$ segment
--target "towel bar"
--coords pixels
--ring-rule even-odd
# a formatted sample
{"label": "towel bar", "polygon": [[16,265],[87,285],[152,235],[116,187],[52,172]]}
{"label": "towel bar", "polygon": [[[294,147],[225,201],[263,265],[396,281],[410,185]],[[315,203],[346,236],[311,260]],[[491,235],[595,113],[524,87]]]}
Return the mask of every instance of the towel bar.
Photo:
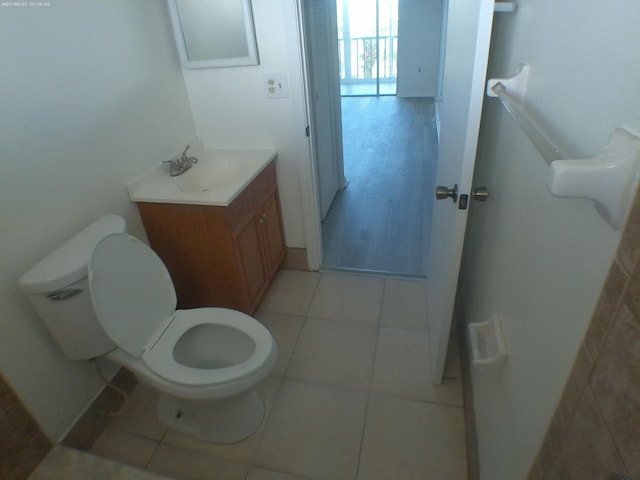
{"label": "towel bar", "polygon": [[550,166],[547,184],[550,191],[554,196],[566,198],[583,198],[593,200],[596,210],[614,229],[620,230],[624,224],[629,206],[636,193],[640,177],[640,138],[624,128],[614,130],[607,145],[600,154],[595,157],[586,159],[574,159],[553,141],[551,136],[528,110],[525,101],[526,91],[530,69],[529,65],[521,64],[512,78],[489,79],[487,85],[487,96],[498,97],[504,107],[518,124],[545,161]]}

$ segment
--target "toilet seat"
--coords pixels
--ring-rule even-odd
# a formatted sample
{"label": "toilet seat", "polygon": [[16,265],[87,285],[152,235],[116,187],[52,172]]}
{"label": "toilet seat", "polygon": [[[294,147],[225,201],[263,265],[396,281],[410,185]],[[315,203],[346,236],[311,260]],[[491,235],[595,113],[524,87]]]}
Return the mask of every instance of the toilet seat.
{"label": "toilet seat", "polygon": [[[177,302],[175,290],[168,271],[160,258],[146,244],[125,233],[116,233],[107,236],[97,243],[92,253],[88,268],[89,288],[94,309],[102,328],[117,346],[129,354],[142,359],[152,372],[171,382],[197,387],[235,382],[250,375],[263,367],[274,354],[275,346],[270,333],[258,321],[238,311],[220,308],[201,308],[189,310],[175,310]],[[256,345],[253,351],[245,360],[220,368],[195,368],[178,362],[175,357],[175,348],[180,339],[190,330],[201,325],[234,329]]]}
{"label": "toilet seat", "polygon": [[[212,384],[222,384],[240,380],[261,369],[273,353],[273,341],[269,331],[253,318],[241,312],[223,308],[199,308],[190,310],[180,310],[176,312],[175,318],[153,346],[142,354],[142,358],[149,368],[160,376],[168,380],[185,385],[198,386],[204,386]],[[193,368],[176,361],[174,354],[174,348],[182,336],[191,329],[201,325],[220,325],[236,329],[255,342],[255,348],[253,352],[245,361],[222,368]]]}
{"label": "toilet seat", "polygon": [[97,243],[92,252],[88,267],[88,280],[91,300],[99,322],[105,332],[119,348],[133,356],[140,357],[149,344],[153,344],[172,319],[175,313],[177,302],[174,286],[169,273],[161,259],[146,245],[134,237],[124,233],[115,233],[106,236]]}

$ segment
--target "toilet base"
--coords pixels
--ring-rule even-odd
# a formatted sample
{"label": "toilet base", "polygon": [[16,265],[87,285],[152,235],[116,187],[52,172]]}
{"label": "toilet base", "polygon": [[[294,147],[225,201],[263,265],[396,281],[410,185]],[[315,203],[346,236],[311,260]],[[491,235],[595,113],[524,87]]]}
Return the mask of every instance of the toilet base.
{"label": "toilet base", "polygon": [[160,421],[168,428],[209,442],[226,444],[239,442],[247,438],[257,430],[261,423],[265,412],[264,403],[258,394],[254,391],[242,396],[220,401],[190,401],[178,399],[161,394],[157,407],[157,415]]}

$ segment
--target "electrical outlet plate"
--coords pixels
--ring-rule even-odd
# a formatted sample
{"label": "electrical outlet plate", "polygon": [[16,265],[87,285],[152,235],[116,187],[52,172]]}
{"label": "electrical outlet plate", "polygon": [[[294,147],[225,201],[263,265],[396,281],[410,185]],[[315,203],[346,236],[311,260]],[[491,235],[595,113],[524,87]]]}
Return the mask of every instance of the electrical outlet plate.
{"label": "electrical outlet plate", "polygon": [[289,98],[288,82],[286,73],[280,73],[278,74],[267,74],[263,75],[263,80],[265,95],[266,98]]}

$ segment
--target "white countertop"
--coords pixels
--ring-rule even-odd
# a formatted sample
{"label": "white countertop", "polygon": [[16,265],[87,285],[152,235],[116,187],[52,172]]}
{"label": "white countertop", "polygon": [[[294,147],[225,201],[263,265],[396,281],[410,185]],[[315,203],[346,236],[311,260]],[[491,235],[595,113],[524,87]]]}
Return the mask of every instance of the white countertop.
{"label": "white countertop", "polygon": [[[277,155],[277,150],[204,149],[197,155],[198,163],[194,164],[188,171],[177,177],[170,177],[168,164],[160,164],[131,182],[127,187],[130,199],[134,202],[143,202],[229,206],[237,196]],[[241,173],[236,175],[222,186],[217,186],[204,191],[190,192],[184,191],[180,188],[186,180],[196,175],[208,175],[207,166],[221,160],[242,165]]]}

